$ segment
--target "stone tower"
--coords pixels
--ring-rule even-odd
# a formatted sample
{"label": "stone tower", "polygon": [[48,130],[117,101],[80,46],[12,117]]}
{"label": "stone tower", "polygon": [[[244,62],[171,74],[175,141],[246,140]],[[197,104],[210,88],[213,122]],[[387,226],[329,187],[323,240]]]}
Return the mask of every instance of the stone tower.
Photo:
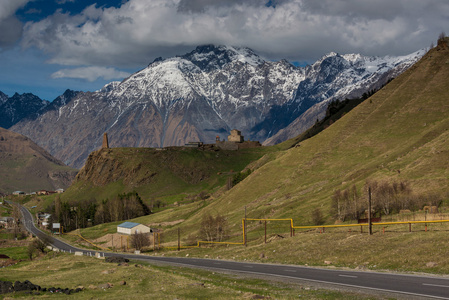
{"label": "stone tower", "polygon": [[107,133],[104,133],[103,138],[102,148],[109,148]]}

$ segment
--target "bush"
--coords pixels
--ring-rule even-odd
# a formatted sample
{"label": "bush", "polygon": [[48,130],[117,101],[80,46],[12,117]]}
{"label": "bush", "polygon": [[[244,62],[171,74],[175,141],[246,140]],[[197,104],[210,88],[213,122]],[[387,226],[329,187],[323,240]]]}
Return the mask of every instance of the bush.
{"label": "bush", "polygon": [[202,219],[200,231],[201,238],[210,241],[222,241],[226,237],[227,231],[227,221],[225,217],[218,215],[214,217],[210,215],[207,215]]}
{"label": "bush", "polygon": [[34,248],[35,249],[40,252],[44,254],[46,253],[46,249],[51,243],[52,238],[46,235],[41,238],[38,238],[34,240],[32,244]]}
{"label": "bush", "polygon": [[131,236],[131,246],[137,250],[141,250],[144,247],[150,246],[150,241],[149,234],[145,233],[136,233]]}
{"label": "bush", "polygon": [[247,169],[246,171],[243,171],[233,175],[232,182],[232,186],[234,186],[243,180],[251,174],[251,169]]}
{"label": "bush", "polygon": [[315,225],[320,225],[324,224],[324,218],[322,212],[319,208],[316,208],[316,209],[312,211],[312,223]]}

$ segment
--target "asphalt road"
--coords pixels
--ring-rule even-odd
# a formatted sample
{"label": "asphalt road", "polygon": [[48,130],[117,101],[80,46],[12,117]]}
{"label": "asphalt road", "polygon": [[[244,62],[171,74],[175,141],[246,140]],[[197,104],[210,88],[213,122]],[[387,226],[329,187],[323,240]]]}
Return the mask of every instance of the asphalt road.
{"label": "asphalt road", "polygon": [[[419,297],[437,299],[449,299],[449,278],[425,276],[406,275],[372,272],[333,270],[299,266],[240,262],[221,260],[193,258],[164,257],[130,254],[124,254],[105,252],[100,251],[100,256],[121,256],[129,259],[146,261],[151,262],[161,262],[170,264],[218,270],[229,272],[234,272],[258,275],[270,278],[271,277],[283,278],[293,280],[309,281],[319,283],[337,285],[354,289],[368,289],[373,291],[397,293],[412,297]],[[28,231],[41,238],[48,237],[45,233],[35,227],[31,213],[21,205],[20,209],[24,218],[24,224]],[[87,255],[93,255],[94,251],[77,248],[70,245],[55,238],[51,238],[51,244],[58,249],[68,252],[80,251]]]}

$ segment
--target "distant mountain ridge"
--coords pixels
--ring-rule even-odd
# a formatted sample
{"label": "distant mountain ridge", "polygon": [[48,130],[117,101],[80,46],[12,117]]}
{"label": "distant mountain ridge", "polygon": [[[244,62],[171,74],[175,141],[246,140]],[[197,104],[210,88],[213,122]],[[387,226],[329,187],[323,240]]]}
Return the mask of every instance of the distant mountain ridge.
{"label": "distant mountain ridge", "polygon": [[8,97],[7,95],[0,91],[0,111],[2,115],[0,119],[0,127],[9,128],[23,120],[31,118],[35,118],[39,115],[44,113],[49,110],[56,109],[70,101],[70,99],[76,96],[79,92],[68,90],[66,90],[63,95],[59,96],[51,102],[46,100],[42,100],[37,96],[31,93],[27,93],[21,94],[15,93],[12,97]]}
{"label": "distant mountain ridge", "polygon": [[[112,82],[96,92],[78,93],[54,105],[53,109],[46,109],[33,119],[25,119],[10,128],[30,137],[55,156],[71,166],[82,167],[89,153],[100,146],[103,133],[108,132],[111,146],[148,147],[161,147],[185,144],[190,141],[214,142],[216,137],[225,138],[230,130],[236,128],[242,131],[246,139],[265,141],[300,117],[311,107],[330,100],[361,96],[365,92],[383,84],[409,67],[423,55],[425,51],[418,51],[407,56],[397,57],[366,57],[358,54],[340,55],[332,52],[308,67],[296,67],[285,60],[274,62],[265,60],[248,48],[224,46],[204,45],[184,55],[165,59],[157,59],[146,67],[120,82]],[[319,116],[320,110],[314,116]]]}

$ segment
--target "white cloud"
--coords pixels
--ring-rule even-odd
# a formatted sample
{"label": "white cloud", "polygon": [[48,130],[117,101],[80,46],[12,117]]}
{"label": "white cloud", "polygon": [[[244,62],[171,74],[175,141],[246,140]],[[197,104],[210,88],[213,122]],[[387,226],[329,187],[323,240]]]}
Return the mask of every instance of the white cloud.
{"label": "white cloud", "polygon": [[56,0],[56,3],[62,5],[60,4],[64,4],[68,2],[72,2],[72,3],[76,1],[74,0]]}
{"label": "white cloud", "polygon": [[70,78],[83,79],[92,82],[100,78],[105,80],[118,79],[122,79],[128,77],[130,74],[126,72],[120,71],[113,68],[100,67],[94,66],[88,67],[83,67],[72,69],[63,69],[56,72],[51,75],[52,78]]}
{"label": "white cloud", "polygon": [[120,8],[98,8],[94,5],[88,7],[79,15],[65,14],[59,11],[40,22],[25,24],[23,47],[36,47],[50,54],[52,63],[68,65],[88,65],[130,67],[142,66],[159,56],[166,57],[183,53],[198,45],[211,43],[247,46],[269,58],[276,59],[285,58],[298,61],[313,60],[330,51],[343,53],[360,52],[368,55],[405,54],[427,46],[436,39],[439,33],[445,30],[449,19],[449,0],[424,1],[420,0],[382,0],[376,1],[354,0],[286,0],[270,1],[274,5],[268,7],[260,1],[188,0],[128,0]]}

